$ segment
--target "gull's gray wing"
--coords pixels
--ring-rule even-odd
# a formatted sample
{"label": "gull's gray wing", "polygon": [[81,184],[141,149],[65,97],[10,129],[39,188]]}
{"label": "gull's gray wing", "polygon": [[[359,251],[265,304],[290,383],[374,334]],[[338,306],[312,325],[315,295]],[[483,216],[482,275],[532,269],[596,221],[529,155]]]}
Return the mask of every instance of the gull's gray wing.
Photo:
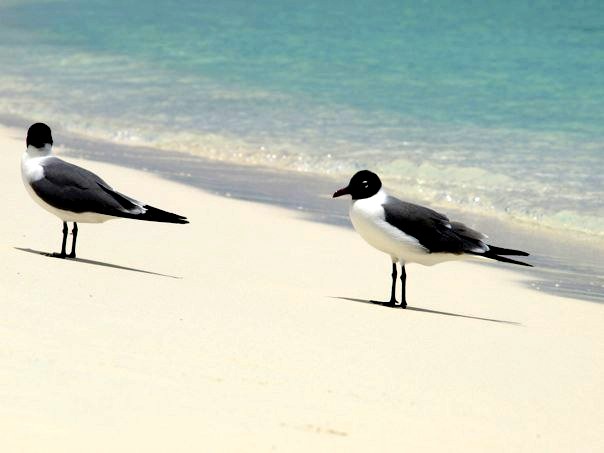
{"label": "gull's gray wing", "polygon": [[61,160],[55,157],[51,157],[43,162],[44,177],[31,183],[31,187],[38,196],[50,205],[58,209],[78,213],[90,212],[121,217],[143,213],[142,203],[115,191],[108,184],[95,174],[85,169]]}
{"label": "gull's gray wing", "polygon": [[483,241],[484,235],[473,230],[458,222],[450,222],[446,216],[426,207],[407,202],[388,196],[383,206],[385,213],[385,221],[407,234],[416,238],[422,246],[426,248],[430,253],[437,253],[442,252],[458,254],[469,252],[480,253],[489,249]]}

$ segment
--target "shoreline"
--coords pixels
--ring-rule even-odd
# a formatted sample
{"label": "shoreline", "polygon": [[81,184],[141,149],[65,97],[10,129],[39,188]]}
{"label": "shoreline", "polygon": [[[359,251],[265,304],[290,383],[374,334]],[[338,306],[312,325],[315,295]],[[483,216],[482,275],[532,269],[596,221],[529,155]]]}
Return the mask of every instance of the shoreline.
{"label": "shoreline", "polygon": [[90,160],[68,159],[98,173],[118,190],[156,206],[188,216],[189,226],[122,220],[80,227],[77,261],[42,257],[36,250],[55,251],[60,243],[60,222],[34,203],[23,188],[17,165],[23,138],[9,138],[1,128],[0,143],[10,164],[0,167],[0,183],[7,211],[16,214],[0,224],[4,244],[0,249],[0,396],[1,450],[29,452],[224,451],[442,451],[443,445],[452,450],[473,452],[598,451],[604,442],[600,427],[604,416],[602,306],[527,289],[530,274],[512,267],[453,261],[432,267],[408,266],[408,310],[396,310],[367,303],[368,299],[385,296],[389,289],[389,260],[368,246],[351,229],[315,220],[294,209],[222,196],[151,173]]}
{"label": "shoreline", "polygon": [[[162,145],[140,144],[98,137],[80,132],[66,132],[59,127],[54,129],[63,137],[68,152],[77,151],[73,156],[84,155],[80,151],[89,151],[89,156],[101,156],[105,153],[102,148],[108,146],[135,153],[141,150],[166,156],[187,157],[223,167],[231,167],[247,170],[252,173],[279,173],[302,176],[306,180],[312,182],[332,181],[337,185],[353,173],[343,175],[325,174],[311,170],[291,169],[281,165],[272,165],[264,161],[246,160],[244,155],[239,155],[243,160],[226,157],[216,157],[213,153],[191,152],[179,148]],[[418,182],[419,193],[413,185],[408,186],[409,194],[400,189],[391,191],[402,198],[422,205],[429,206],[438,211],[459,214],[467,218],[478,217],[489,222],[504,224],[514,228],[528,231],[537,230],[542,234],[552,237],[563,235],[565,241],[569,239],[577,243],[595,243],[604,253],[604,232],[583,230],[577,226],[553,225],[546,220],[539,222],[533,218],[523,217],[517,213],[508,213],[492,209],[487,206],[481,207],[468,204],[461,204],[442,199],[430,200],[421,197],[421,184]],[[24,117],[15,115],[0,114],[0,124],[10,128],[14,127],[26,129],[35,120],[29,120]],[[212,149],[211,139],[205,148]],[[119,153],[113,152],[114,156],[119,157]],[[235,139],[233,146],[239,146]],[[387,178],[385,185],[389,186]],[[428,192],[434,189],[427,188]]]}
{"label": "shoreline", "polygon": [[[167,179],[193,186],[221,196],[275,205],[296,211],[300,215],[317,222],[335,225],[351,229],[347,214],[348,204],[332,200],[330,194],[347,181],[341,181],[331,177],[272,168],[212,160],[178,151],[163,151],[152,148],[126,145],[99,141],[83,137],[66,135],[57,140],[57,151],[67,158],[81,158],[120,165],[129,168],[142,169]],[[600,262],[604,252],[604,241],[590,235],[563,231],[555,231],[548,227],[541,227],[487,213],[481,215],[452,207],[446,208],[431,206],[452,219],[461,221],[487,234],[494,245],[527,250],[531,255],[528,261],[536,266],[528,271],[535,280],[525,284],[535,290],[604,304],[604,263]],[[13,129],[18,124],[30,124],[22,119],[0,117],[0,124],[9,123],[8,128]],[[408,201],[422,203],[417,199]]]}

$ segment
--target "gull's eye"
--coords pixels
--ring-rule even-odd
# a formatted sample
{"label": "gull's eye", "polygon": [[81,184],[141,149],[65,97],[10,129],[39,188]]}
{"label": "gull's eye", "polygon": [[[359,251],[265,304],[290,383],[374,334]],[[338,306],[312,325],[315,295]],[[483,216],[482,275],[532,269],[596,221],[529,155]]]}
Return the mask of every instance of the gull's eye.
{"label": "gull's eye", "polygon": [[367,189],[369,185],[368,182],[369,181],[362,181],[362,183],[364,187],[365,188]]}

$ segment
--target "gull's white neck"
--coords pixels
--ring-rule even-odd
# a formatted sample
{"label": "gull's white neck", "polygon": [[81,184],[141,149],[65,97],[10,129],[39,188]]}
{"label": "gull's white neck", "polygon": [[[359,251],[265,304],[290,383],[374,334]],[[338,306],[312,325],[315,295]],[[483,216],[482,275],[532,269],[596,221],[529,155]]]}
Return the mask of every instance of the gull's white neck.
{"label": "gull's white neck", "polygon": [[353,205],[357,204],[364,205],[377,205],[381,206],[385,202],[388,195],[383,188],[379,188],[381,189],[376,193],[370,197],[362,199],[352,200],[351,204]]}
{"label": "gull's white neck", "polygon": [[52,145],[47,143],[43,147],[39,148],[32,145],[28,145],[25,153],[28,158],[33,158],[46,157],[52,155]]}
{"label": "gull's white neck", "polygon": [[23,180],[27,183],[25,187],[29,187],[29,183],[36,181],[44,177],[44,172],[42,163],[52,156],[52,144],[45,144],[44,147],[38,148],[32,145],[27,146],[26,150],[23,154],[21,160],[21,168]]}

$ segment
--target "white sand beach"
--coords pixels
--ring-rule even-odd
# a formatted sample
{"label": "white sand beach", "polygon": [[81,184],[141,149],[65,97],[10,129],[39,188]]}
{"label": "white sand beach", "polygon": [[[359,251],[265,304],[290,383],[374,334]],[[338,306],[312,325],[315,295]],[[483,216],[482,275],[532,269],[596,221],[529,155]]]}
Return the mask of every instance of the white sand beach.
{"label": "white sand beach", "polygon": [[24,148],[25,131],[0,128],[0,148],[4,157],[0,172],[3,209],[0,255],[0,452],[344,452],[393,451],[535,452],[604,451],[604,306],[552,296],[528,288],[522,268],[454,262],[430,268],[408,265],[408,310],[395,310],[365,303],[388,295],[390,262],[351,230],[309,221],[303,213],[217,196],[145,173],[90,161],[72,161],[95,171],[120,191],[157,207],[188,216],[189,226],[120,220],[97,225],[80,224],[77,261],[48,258],[34,251],[59,251],[62,223],[36,205],[23,188],[18,163]]}

